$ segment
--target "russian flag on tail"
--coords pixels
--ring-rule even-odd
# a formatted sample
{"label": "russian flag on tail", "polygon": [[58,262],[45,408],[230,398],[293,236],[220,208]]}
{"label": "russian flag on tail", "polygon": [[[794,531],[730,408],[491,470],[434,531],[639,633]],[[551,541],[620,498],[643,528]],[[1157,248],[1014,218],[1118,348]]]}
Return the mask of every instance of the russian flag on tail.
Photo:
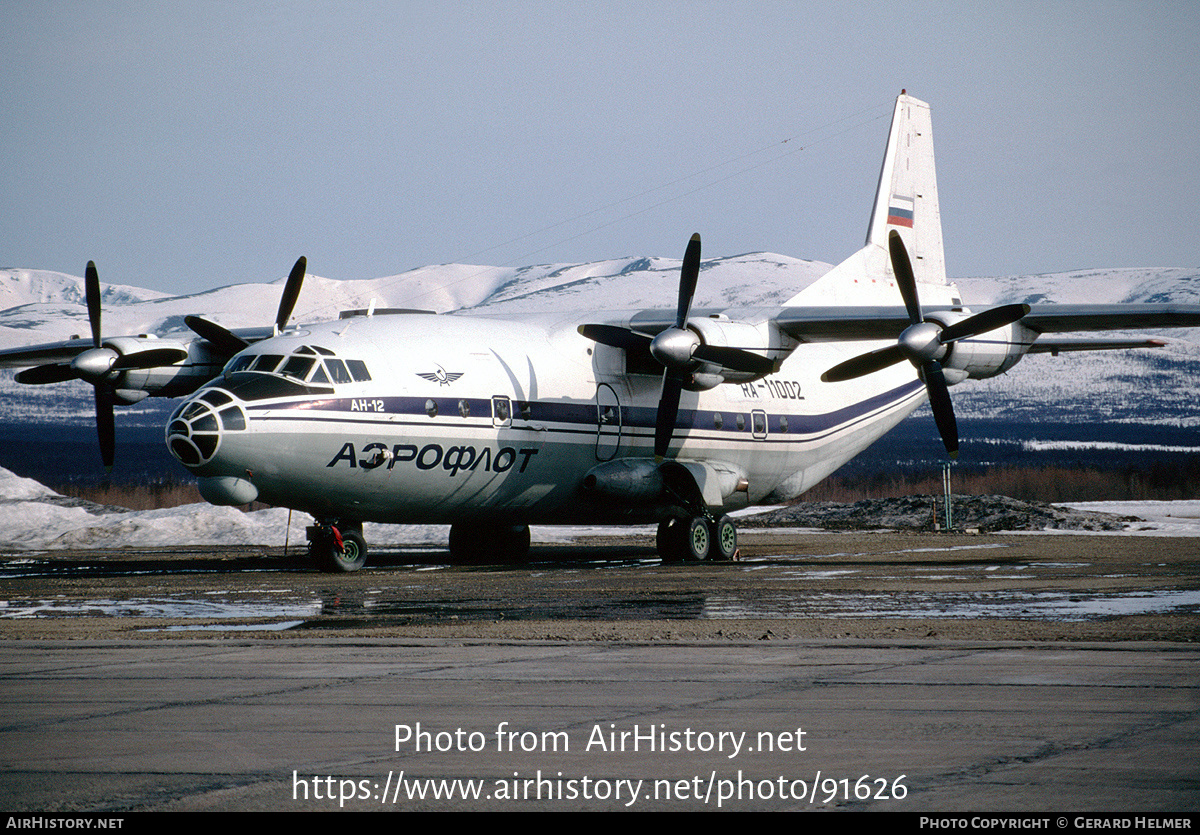
{"label": "russian flag on tail", "polygon": [[887,223],[891,225],[912,228],[915,202],[913,198],[892,194],[889,203],[888,218]]}

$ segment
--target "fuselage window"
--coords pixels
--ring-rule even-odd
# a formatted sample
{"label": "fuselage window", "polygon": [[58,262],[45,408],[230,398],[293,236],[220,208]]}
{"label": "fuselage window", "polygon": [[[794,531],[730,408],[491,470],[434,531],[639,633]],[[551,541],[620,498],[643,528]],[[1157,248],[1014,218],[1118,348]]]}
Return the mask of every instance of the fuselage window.
{"label": "fuselage window", "polygon": [[512,411],[510,399],[505,396],[493,396],[492,401],[492,414],[494,426],[507,426],[511,424]]}
{"label": "fuselage window", "polygon": [[764,411],[754,410],[751,417],[752,423],[752,434],[758,438],[764,438],[767,434],[767,417]]}

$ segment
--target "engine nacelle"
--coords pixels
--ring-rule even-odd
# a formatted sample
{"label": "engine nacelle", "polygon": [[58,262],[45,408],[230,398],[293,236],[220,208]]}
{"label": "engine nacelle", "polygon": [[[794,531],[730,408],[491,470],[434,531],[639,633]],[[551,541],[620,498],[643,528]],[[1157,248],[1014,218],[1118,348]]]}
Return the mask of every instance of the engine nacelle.
{"label": "engine nacelle", "polygon": [[718,462],[675,461],[657,462],[650,459],[617,459],[594,466],[586,475],[582,483],[585,490],[629,504],[646,505],[665,501],[678,502],[681,497],[695,504],[698,513],[705,507],[712,508],[743,506],[748,503],[748,482],[743,471],[734,466]]}
{"label": "engine nacelle", "polygon": [[[784,337],[779,330],[768,323],[757,325],[732,320],[723,313],[714,316],[690,318],[687,323],[688,328],[698,334],[705,345],[721,347],[733,347],[769,356],[772,349],[785,350],[792,346],[783,344]],[[759,378],[764,375],[723,368],[718,371],[724,382],[737,383],[748,382]]]}
{"label": "engine nacelle", "polygon": [[617,459],[596,466],[588,472],[583,481],[583,487],[607,497],[630,503],[656,502],[663,494],[664,484],[658,463],[648,459]]}
{"label": "engine nacelle", "polygon": [[[951,343],[941,363],[948,382],[955,383],[967,378],[982,379],[996,376],[1008,370],[1025,355],[1037,337],[1037,333],[1017,322],[976,336]],[[928,315],[927,319],[947,326],[967,318],[970,314],[941,311]]]}
{"label": "engine nacelle", "polygon": [[228,358],[212,350],[203,340],[193,339],[184,342],[167,338],[159,339],[150,334],[134,337],[115,337],[104,340],[104,346],[124,355],[165,348],[176,348],[188,353],[187,359],[177,363],[144,369],[129,369],[112,382],[117,389],[146,392],[149,396],[174,397],[190,394],[218,374]]}

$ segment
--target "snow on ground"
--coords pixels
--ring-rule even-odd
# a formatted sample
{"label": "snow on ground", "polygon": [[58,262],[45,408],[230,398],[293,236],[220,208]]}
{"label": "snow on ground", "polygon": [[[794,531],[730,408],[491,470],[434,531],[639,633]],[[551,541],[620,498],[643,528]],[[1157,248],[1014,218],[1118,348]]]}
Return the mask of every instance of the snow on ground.
{"label": "snow on ground", "polygon": [[[312,521],[306,514],[292,513],[289,526],[289,510],[277,508],[248,512],[232,508],[198,504],[148,511],[128,511],[63,497],[30,478],[26,480],[0,467],[0,551],[76,549],[161,548],[192,546],[230,546],[302,544],[305,540],[304,527]],[[1132,523],[1119,533],[1168,536],[1200,536],[1200,501],[1170,502],[1098,502],[1074,504],[1070,507],[1138,517],[1144,521]],[[449,526],[367,524],[363,533],[372,546],[417,545],[446,546]],[[580,536],[613,532],[612,528],[566,528],[544,527],[533,529],[535,542],[562,542]],[[652,532],[643,526],[639,532]]]}
{"label": "snow on ground", "polygon": [[1152,535],[1165,536],[1200,537],[1200,500],[1181,501],[1121,501],[1073,503],[1068,506],[1078,510],[1109,513],[1125,516],[1135,516],[1145,521],[1130,523],[1120,534]]}
{"label": "snow on ground", "polygon": [[[247,512],[235,508],[198,504],[148,511],[133,511],[103,506],[61,496],[40,483],[0,468],[0,551],[73,549],[162,548],[190,546],[232,546],[255,545],[276,546],[304,544],[306,527],[313,520],[305,513],[291,513],[283,507]],[[371,546],[408,545],[447,546],[449,526],[442,525],[384,525],[368,523],[364,528],[365,537]],[[571,539],[562,529],[544,528],[534,530],[534,541],[557,542]]]}

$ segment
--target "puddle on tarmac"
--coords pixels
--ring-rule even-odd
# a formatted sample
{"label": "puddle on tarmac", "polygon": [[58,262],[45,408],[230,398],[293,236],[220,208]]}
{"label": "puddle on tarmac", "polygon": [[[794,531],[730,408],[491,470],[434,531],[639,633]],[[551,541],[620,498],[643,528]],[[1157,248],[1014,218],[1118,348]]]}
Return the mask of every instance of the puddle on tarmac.
{"label": "puddle on tarmac", "polygon": [[776,592],[719,593],[685,592],[641,596],[549,594],[542,598],[506,599],[498,597],[416,600],[409,597],[389,597],[395,590],[381,590],[350,595],[338,594],[323,598],[283,589],[224,598],[217,594],[199,598],[177,596],[118,599],[98,598],[61,598],[0,601],[0,619],[45,618],[129,618],[221,622],[169,627],[173,629],[273,629],[415,624],[483,620],[591,620],[869,618],[1010,619],[1048,621],[1087,621],[1129,615],[1200,611],[1200,591],[1166,590],[1152,592],[1088,593],[1058,591],[914,592],[829,592],[816,590],[792,594]]}
{"label": "puddle on tarmac", "polygon": [[748,606],[736,596],[716,595],[708,597],[704,618],[874,618],[1005,619],[1059,621],[1088,621],[1120,616],[1197,611],[1200,607],[1200,591],[1169,591],[1101,594],[1100,593],[999,591],[995,592],[924,592],[846,593],[816,592],[802,596],[778,595],[771,598],[758,597]]}

